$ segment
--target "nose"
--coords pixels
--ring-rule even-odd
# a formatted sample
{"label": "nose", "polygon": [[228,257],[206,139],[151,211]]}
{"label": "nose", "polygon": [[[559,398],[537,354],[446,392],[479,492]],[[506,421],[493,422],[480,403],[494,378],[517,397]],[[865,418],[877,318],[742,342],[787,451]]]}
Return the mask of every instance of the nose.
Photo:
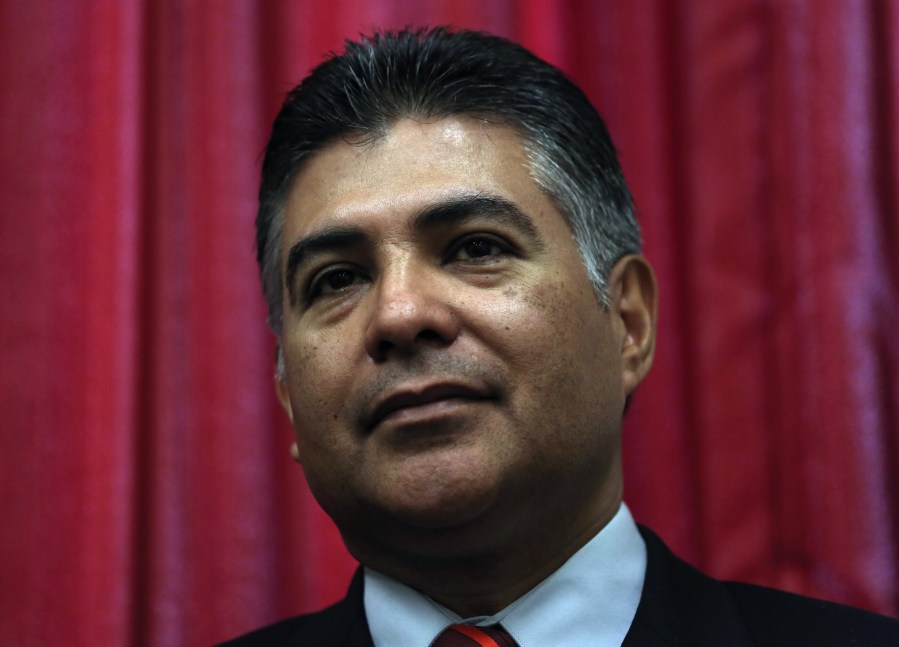
{"label": "nose", "polygon": [[448,292],[441,284],[440,279],[414,270],[409,265],[382,274],[372,292],[371,312],[365,336],[366,352],[377,362],[385,361],[392,355],[408,355],[428,347],[437,348],[450,345],[459,334],[459,326],[451,304],[447,300]]}

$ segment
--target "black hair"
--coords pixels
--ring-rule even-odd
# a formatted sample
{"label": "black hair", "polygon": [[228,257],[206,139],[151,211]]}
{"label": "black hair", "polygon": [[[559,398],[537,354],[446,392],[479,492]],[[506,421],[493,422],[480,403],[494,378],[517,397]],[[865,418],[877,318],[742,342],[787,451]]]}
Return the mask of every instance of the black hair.
{"label": "black hair", "polygon": [[310,156],[339,139],[352,137],[377,138],[403,117],[428,120],[455,115],[470,115],[519,132],[530,159],[530,172],[535,181],[553,200],[572,230],[590,278],[601,300],[605,301],[607,274],[618,257],[640,250],[640,232],[633,213],[632,198],[624,180],[610,136],[602,120],[582,91],[558,69],[507,39],[477,31],[456,31],[444,27],[379,33],[346,43],[344,53],[331,55],[289,93],[274,123],[264,158],[257,219],[257,254],[272,329],[280,336],[284,282],[279,258],[284,205],[295,177]]}

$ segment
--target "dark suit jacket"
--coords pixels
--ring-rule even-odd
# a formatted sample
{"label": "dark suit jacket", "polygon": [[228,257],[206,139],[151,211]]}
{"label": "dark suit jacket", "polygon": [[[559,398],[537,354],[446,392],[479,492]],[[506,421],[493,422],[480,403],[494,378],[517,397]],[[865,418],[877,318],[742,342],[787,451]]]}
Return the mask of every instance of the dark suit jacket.
{"label": "dark suit jacket", "polygon": [[[640,527],[648,549],[647,572],[640,604],[623,647],[681,646],[686,647],[796,646],[839,647],[850,645],[899,647],[899,621],[860,610],[753,585],[713,580],[676,557],[653,532]],[[360,568],[353,579],[346,598],[323,611],[286,620],[251,633],[225,644],[229,647],[318,646],[373,647],[363,607],[363,580]]]}

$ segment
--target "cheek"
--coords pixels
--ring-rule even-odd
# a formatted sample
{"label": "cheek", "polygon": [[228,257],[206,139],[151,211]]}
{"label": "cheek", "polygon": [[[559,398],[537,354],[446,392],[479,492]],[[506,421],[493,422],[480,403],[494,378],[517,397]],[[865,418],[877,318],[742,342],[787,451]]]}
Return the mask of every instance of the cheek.
{"label": "cheek", "polygon": [[323,336],[305,335],[285,340],[285,366],[290,387],[291,403],[294,409],[295,425],[300,430],[318,427],[326,423],[329,418],[336,419],[336,413],[342,406],[354,372],[347,355],[348,344],[342,343],[340,335]]}
{"label": "cheek", "polygon": [[596,366],[600,351],[604,346],[599,327],[602,311],[591,289],[572,289],[563,276],[550,281],[539,281],[503,291],[501,301],[492,305],[491,317],[497,322],[494,327],[498,334],[497,345],[515,365],[542,372],[567,374],[577,367],[589,370]]}
{"label": "cheek", "polygon": [[514,407],[521,419],[541,420],[544,433],[551,437],[565,429],[578,429],[580,438],[584,441],[592,429],[605,428],[616,420],[621,387],[620,362],[608,317],[596,298],[591,286],[571,289],[573,281],[562,276],[558,280],[535,283],[519,289],[504,291],[502,304],[496,304],[493,329],[497,337],[492,344],[510,370],[510,377],[515,385]]}

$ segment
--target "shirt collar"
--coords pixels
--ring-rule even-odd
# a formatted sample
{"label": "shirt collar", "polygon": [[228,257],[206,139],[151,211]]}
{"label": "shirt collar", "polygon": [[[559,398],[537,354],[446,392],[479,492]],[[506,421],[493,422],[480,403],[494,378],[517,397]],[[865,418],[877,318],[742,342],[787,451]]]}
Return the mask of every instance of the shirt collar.
{"label": "shirt collar", "polygon": [[646,569],[646,548],[627,506],[623,504],[606,526],[547,579],[494,616],[463,619],[419,592],[369,568],[364,568],[364,608],[374,643],[377,647],[399,645],[414,647],[427,647],[444,628],[458,622],[482,625],[501,623],[522,647],[538,647],[550,644],[560,647],[590,645],[619,647],[624,639],[638,607]]}

